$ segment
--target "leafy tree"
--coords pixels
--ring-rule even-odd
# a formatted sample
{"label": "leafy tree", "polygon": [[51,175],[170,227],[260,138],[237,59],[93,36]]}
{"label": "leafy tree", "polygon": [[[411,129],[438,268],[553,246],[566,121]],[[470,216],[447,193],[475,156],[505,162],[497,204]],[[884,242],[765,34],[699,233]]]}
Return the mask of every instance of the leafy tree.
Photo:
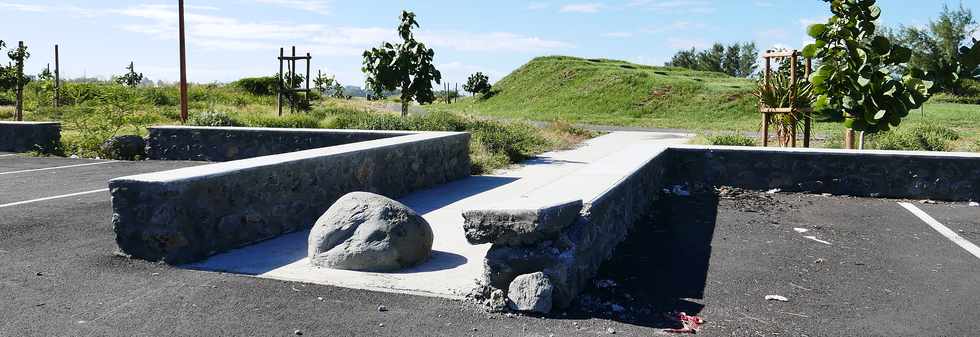
{"label": "leafy tree", "polygon": [[136,73],[134,69],[134,62],[131,62],[130,65],[125,68],[129,71],[127,73],[117,77],[116,80],[117,83],[131,87],[137,87],[143,80],[143,73]]}
{"label": "leafy tree", "polygon": [[328,76],[324,73],[318,71],[318,75],[313,79],[314,86],[320,94],[325,93],[329,89],[333,89],[335,81],[335,76]]}
{"label": "leafy tree", "polygon": [[401,15],[401,22],[398,28],[398,33],[402,40],[402,43],[394,44],[385,41],[380,47],[365,51],[362,71],[367,74],[366,86],[377,96],[382,96],[384,92],[397,89],[401,89],[402,116],[407,116],[410,102],[415,101],[424,104],[433,102],[435,98],[432,88],[433,82],[437,84],[441,83],[441,73],[433,66],[434,51],[415,39],[412,29],[419,26],[414,13],[404,10]]}
{"label": "leafy tree", "polygon": [[913,52],[909,64],[913,67],[925,70],[927,74],[927,78],[936,82],[933,92],[940,91],[951,92],[957,94],[962,93],[963,86],[962,79],[978,77],[978,61],[976,55],[980,55],[980,47],[963,49],[965,42],[969,42],[972,36],[978,29],[972,11],[961,6],[957,9],[952,9],[945,4],[937,20],[931,21],[925,28],[904,26],[899,28],[897,33],[884,34],[903,44],[910,46]]}
{"label": "leafy tree", "polygon": [[757,68],[757,62],[759,55],[758,49],[753,41],[746,43],[737,43],[727,46],[717,43],[707,50],[699,51],[694,48],[677,52],[665,65],[669,66],[686,68],[694,70],[721,72],[736,77],[748,77],[754,74]]}
{"label": "leafy tree", "polygon": [[332,97],[342,99],[346,98],[345,87],[338,81],[334,81],[332,89]]}
{"label": "leafy tree", "polygon": [[[26,45],[20,45],[16,48],[13,48],[6,53],[12,62],[5,66],[0,66],[0,89],[5,90],[14,90],[16,98],[15,120],[22,120],[23,108],[23,89],[32,79],[24,74],[24,63],[30,56]],[[0,48],[6,47],[4,42],[0,40]]]}
{"label": "leafy tree", "polygon": [[833,16],[824,24],[816,24],[808,27],[808,34],[815,39],[815,43],[804,47],[803,56],[819,59],[821,65],[811,76],[812,90],[817,97],[813,108],[817,110],[843,111],[845,126],[854,130],[871,132],[886,131],[895,126],[914,109],[921,107],[928,100],[931,82],[923,80],[925,74],[920,69],[907,66],[913,53],[910,49],[895,43],[877,33],[881,9],[875,5],[875,0],[828,0]]}
{"label": "leafy tree", "polygon": [[463,89],[468,92],[472,94],[480,93],[484,95],[489,94],[492,88],[491,84],[489,82],[489,77],[481,72],[477,72],[477,73],[470,75],[466,83],[464,84]]}

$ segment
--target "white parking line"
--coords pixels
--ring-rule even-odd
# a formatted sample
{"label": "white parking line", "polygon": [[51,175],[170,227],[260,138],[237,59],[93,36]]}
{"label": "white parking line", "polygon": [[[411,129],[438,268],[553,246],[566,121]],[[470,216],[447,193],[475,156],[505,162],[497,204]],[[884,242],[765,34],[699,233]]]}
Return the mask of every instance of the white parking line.
{"label": "white parking line", "polygon": [[7,157],[17,155],[15,154],[0,154],[0,157]]}
{"label": "white parking line", "polygon": [[104,192],[110,191],[107,187],[106,189],[102,189],[90,191],[68,194],[56,196],[42,198],[24,201],[5,204],[0,205],[0,208],[4,208],[38,202],[71,197]]}
{"label": "white parking line", "polygon": [[16,171],[4,172],[0,172],[0,175],[6,175],[24,173],[42,171],[62,169],[79,167],[106,164],[115,163],[115,161],[106,161],[102,162],[90,163],[73,165],[54,167],[44,168],[24,170]]}
{"label": "white parking line", "polygon": [[980,259],[980,248],[966,239],[960,236],[950,229],[942,224],[922,210],[912,204],[904,202],[900,202],[899,205],[900,205],[918,217],[938,232],[976,257]]}

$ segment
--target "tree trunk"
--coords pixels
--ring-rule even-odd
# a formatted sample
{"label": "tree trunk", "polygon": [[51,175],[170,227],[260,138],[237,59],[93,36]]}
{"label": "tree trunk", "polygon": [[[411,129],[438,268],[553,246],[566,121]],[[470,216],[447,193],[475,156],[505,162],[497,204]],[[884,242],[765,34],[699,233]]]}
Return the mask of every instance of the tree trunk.
{"label": "tree trunk", "polygon": [[23,121],[23,88],[20,84],[16,89],[16,98],[15,117],[16,121]]}
{"label": "tree trunk", "polygon": [[403,98],[401,102],[401,115],[402,117],[406,117],[408,116],[409,102],[407,101]]}

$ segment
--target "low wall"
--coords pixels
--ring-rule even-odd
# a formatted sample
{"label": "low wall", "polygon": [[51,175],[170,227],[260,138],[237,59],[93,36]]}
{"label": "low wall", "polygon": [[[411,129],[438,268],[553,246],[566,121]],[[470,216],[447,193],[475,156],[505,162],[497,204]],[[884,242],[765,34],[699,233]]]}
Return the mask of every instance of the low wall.
{"label": "low wall", "polygon": [[185,160],[223,162],[298,151],[401,136],[412,134],[412,132],[390,131],[303,129],[251,128],[229,127],[202,127],[162,126],[150,128],[147,144],[148,158],[152,160]]}
{"label": "low wall", "polygon": [[60,142],[60,138],[61,124],[57,122],[0,122],[0,151],[17,152],[38,151],[47,153],[53,151],[57,147]]}
{"label": "low wall", "polygon": [[123,253],[138,258],[175,264],[193,262],[214,254],[275,237],[281,234],[310,227],[334,201],[350,191],[367,191],[395,198],[417,190],[469,176],[471,168],[468,153],[469,133],[426,132],[343,145],[114,179],[109,182],[112,197],[113,221],[117,244]]}
{"label": "low wall", "polygon": [[677,183],[688,183],[693,188],[725,185],[758,190],[779,189],[791,191],[870,197],[959,201],[980,200],[980,155],[963,153],[908,152],[892,151],[853,151],[806,149],[771,149],[720,147],[672,147],[669,152],[672,173],[670,179]]}
{"label": "low wall", "polygon": [[[759,190],[779,189],[790,191],[872,197],[961,201],[980,200],[980,154],[879,151],[858,151],[688,146],[673,146],[668,148],[628,152],[625,158],[609,158],[553,183],[517,202],[529,208],[507,211],[512,214],[535,211],[537,205],[545,205],[556,198],[585,200],[580,216],[574,223],[564,228],[557,238],[528,235],[522,238],[494,241],[486,257],[483,296],[489,297],[492,291],[507,291],[511,282],[519,275],[544,272],[553,285],[552,304],[558,308],[566,307],[596,274],[601,264],[608,260],[633,226],[651,211],[665,188],[685,184],[689,190],[702,191],[722,185]],[[482,227],[499,226],[508,229],[514,221],[501,221],[497,223],[480,223]],[[623,175],[621,179],[612,182],[600,172]],[[538,240],[529,244],[515,245],[510,242],[527,242]],[[494,233],[494,228],[481,228]]]}
{"label": "low wall", "polygon": [[[487,292],[497,289],[506,290],[517,276],[543,271],[554,285],[552,298],[554,306],[560,308],[567,307],[598,271],[601,264],[610,258],[616,247],[624,240],[632,227],[652,210],[654,196],[663,188],[668,165],[662,149],[643,153],[632,152],[606,159],[600,164],[595,164],[564,178],[528,196],[524,203],[534,204],[536,199],[561,197],[585,200],[578,220],[561,231],[559,238],[522,246],[494,243],[487,255],[484,283],[493,288],[483,289]],[[573,188],[570,195],[559,190]]]}

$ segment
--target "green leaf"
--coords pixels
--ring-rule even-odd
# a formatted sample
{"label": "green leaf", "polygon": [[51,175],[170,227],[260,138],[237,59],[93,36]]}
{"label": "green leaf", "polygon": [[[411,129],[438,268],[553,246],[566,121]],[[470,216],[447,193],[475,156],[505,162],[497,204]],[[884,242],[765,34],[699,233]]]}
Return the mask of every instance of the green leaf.
{"label": "green leaf", "polygon": [[888,38],[882,36],[878,36],[873,39],[871,44],[874,51],[879,54],[888,54],[891,49],[891,43]]}
{"label": "green leaf", "polygon": [[822,36],[827,30],[827,25],[823,24],[814,24],[810,26],[809,26],[807,31],[809,36],[814,38],[818,38]]}
{"label": "green leaf", "polygon": [[869,8],[869,17],[873,20],[877,20],[881,15],[881,8],[876,5],[874,5]]}
{"label": "green leaf", "polygon": [[819,50],[819,47],[815,44],[810,44],[805,47],[804,48],[802,52],[803,57],[810,58],[814,58]]}
{"label": "green leaf", "polygon": [[857,83],[862,87],[867,87],[871,82],[871,80],[864,77],[860,77]]}
{"label": "green leaf", "polygon": [[874,119],[876,120],[880,120],[886,116],[887,112],[886,110],[880,110],[874,115]]}

